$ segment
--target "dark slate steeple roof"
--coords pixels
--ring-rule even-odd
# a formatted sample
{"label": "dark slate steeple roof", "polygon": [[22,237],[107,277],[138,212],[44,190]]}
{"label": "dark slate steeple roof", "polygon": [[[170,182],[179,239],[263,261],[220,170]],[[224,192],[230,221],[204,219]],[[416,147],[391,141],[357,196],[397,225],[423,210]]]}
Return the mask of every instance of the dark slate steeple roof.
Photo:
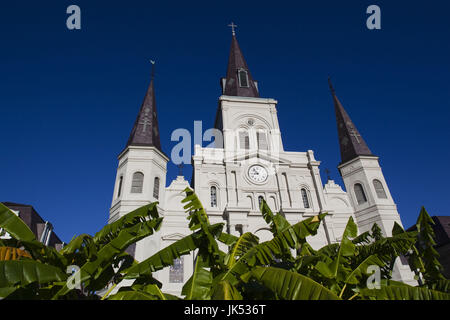
{"label": "dark slate steeple roof", "polygon": [[[234,32],[233,32],[231,45],[226,78],[222,78],[222,86],[223,94],[231,96],[254,97],[259,97],[259,93],[258,91],[256,82],[252,78],[251,74],[240,48]],[[245,70],[248,75],[248,87],[244,87],[240,86],[238,78],[238,70]]]}
{"label": "dark slate steeple roof", "polygon": [[162,152],[160,141],[159,129],[158,125],[154,85],[154,73],[152,70],[152,77],[141,107],[132,130],[126,146],[154,146]]}
{"label": "dark slate steeple roof", "polygon": [[347,162],[359,156],[374,156],[370,150],[354,124],[344,108],[338,99],[336,95],[330,79],[328,80],[329,84],[334,103],[337,125],[341,156],[341,163]]}

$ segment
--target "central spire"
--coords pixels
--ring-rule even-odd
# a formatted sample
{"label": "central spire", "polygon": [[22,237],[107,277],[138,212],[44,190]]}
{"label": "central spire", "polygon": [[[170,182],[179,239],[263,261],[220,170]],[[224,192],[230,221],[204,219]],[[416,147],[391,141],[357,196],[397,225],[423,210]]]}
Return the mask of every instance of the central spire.
{"label": "central spire", "polygon": [[249,97],[259,97],[257,82],[253,80],[253,79],[236,38],[235,29],[237,27],[233,22],[229,25],[232,29],[232,39],[226,77],[221,79],[222,91],[223,95]]}

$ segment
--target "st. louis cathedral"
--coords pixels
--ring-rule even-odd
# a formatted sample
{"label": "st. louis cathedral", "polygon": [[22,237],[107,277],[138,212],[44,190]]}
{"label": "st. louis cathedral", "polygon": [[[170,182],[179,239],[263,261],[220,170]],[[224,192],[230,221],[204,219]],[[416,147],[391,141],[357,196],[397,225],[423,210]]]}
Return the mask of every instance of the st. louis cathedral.
{"label": "st. louis cathedral", "polygon": [[[170,159],[161,149],[153,75],[125,148],[118,156],[119,161],[109,219],[109,224],[127,213],[150,202],[158,201],[160,215],[164,217],[163,226],[158,233],[137,243],[134,252],[135,260],[142,261],[161,249],[191,233],[181,201],[184,197],[183,191],[187,186],[193,188],[202,202],[212,223],[224,222],[228,232],[238,235],[251,231],[263,241],[271,239],[271,233],[265,229],[267,225],[259,210],[259,202],[264,198],[273,211],[282,211],[291,225],[319,213],[328,213],[316,236],[307,239],[314,249],[332,243],[339,242],[349,217],[353,217],[360,233],[370,230],[375,222],[380,226],[385,235],[390,236],[394,222],[402,224],[394,201],[378,161],[379,157],[373,154],[338,98],[330,81],[330,89],[336,117],[341,157],[341,162],[338,167],[344,183],[345,190],[331,179],[324,185],[319,171],[320,162],[316,159],[312,150],[293,152],[284,150],[277,114],[277,99],[260,97],[259,84],[253,78],[233,31],[226,77],[221,79],[221,93],[215,118],[215,128],[222,133],[223,140],[221,144],[205,148],[196,144],[192,159],[193,171],[191,182],[186,181],[181,174],[166,187],[167,164]],[[192,274],[194,257],[191,253],[176,260],[174,266],[153,274],[162,283],[165,292],[179,294],[183,285]],[[407,263],[397,259],[393,279],[414,284],[413,276]]]}

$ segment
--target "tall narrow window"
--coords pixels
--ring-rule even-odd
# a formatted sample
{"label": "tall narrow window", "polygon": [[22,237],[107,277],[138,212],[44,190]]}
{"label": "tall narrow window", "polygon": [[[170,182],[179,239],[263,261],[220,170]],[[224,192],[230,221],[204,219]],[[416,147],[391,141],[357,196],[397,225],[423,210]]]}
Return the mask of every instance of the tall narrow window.
{"label": "tall narrow window", "polygon": [[131,193],[142,193],[143,186],[144,174],[140,172],[135,172],[133,175],[131,191]]}
{"label": "tall narrow window", "polygon": [[263,150],[268,150],[267,137],[265,132],[257,132],[258,149]]}
{"label": "tall narrow window", "polygon": [[357,201],[358,204],[360,205],[368,201],[367,200],[367,199],[362,186],[361,184],[357,183],[356,185],[355,183],[354,190]]}
{"label": "tall narrow window", "polygon": [[159,195],[160,181],[159,177],[155,177],[154,182],[153,192],[153,196],[155,199],[159,199]]}
{"label": "tall narrow window", "polygon": [[259,205],[261,208],[261,204],[264,199],[264,197],[263,196],[259,196],[258,199]]}
{"label": "tall narrow window", "polygon": [[253,204],[253,200],[251,196],[247,196],[248,203],[250,207],[251,210],[254,210]]}
{"label": "tall narrow window", "polygon": [[269,199],[269,207],[273,210],[277,210],[276,202],[275,197],[271,196]]}
{"label": "tall narrow window", "polygon": [[123,176],[120,176],[118,186],[118,190],[117,197],[120,197],[121,193],[122,186],[123,180]]}
{"label": "tall narrow window", "polygon": [[184,279],[184,275],[183,256],[179,258],[175,259],[173,264],[174,265],[170,266],[169,273],[169,282],[172,283],[183,283]]}
{"label": "tall narrow window", "polygon": [[242,131],[240,133],[239,131],[240,148],[248,150],[250,147],[249,135],[248,132]]}
{"label": "tall narrow window", "polygon": [[387,197],[387,196],[382,183],[378,180],[376,179],[372,181],[378,198],[382,199],[386,199]]}
{"label": "tall narrow window", "polygon": [[217,207],[217,188],[214,186],[212,186],[210,190],[211,202],[211,207]]}
{"label": "tall narrow window", "polygon": [[239,71],[238,69],[238,73],[239,83],[240,87],[249,87],[248,78],[248,74],[246,70],[240,69]]}
{"label": "tall narrow window", "polygon": [[304,188],[302,188],[301,191],[302,198],[303,202],[304,208],[310,208],[310,206],[308,196],[307,190]]}

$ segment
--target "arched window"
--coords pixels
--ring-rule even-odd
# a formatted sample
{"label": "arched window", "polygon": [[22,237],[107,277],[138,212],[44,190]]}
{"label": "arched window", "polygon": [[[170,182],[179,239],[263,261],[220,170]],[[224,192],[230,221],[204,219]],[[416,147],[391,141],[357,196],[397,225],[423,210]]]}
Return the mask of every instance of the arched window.
{"label": "arched window", "polygon": [[118,190],[117,197],[120,197],[121,193],[122,186],[123,180],[123,176],[120,176],[118,186]]}
{"label": "arched window", "polygon": [[247,196],[248,203],[250,207],[251,210],[254,210],[253,201],[252,197],[251,196]]}
{"label": "arched window", "polygon": [[183,256],[179,258],[175,259],[173,264],[169,269],[169,283],[183,283],[184,279],[184,265]]}
{"label": "arched window", "polygon": [[277,210],[277,207],[275,197],[271,196],[269,199],[269,207],[273,210]]}
{"label": "arched window", "polygon": [[239,85],[241,87],[249,87],[248,78],[248,74],[246,70],[240,69],[239,71],[238,69],[238,73]]}
{"label": "arched window", "polygon": [[264,132],[257,132],[257,135],[258,149],[262,150],[266,150],[268,149],[267,138],[266,133]]}
{"label": "arched window", "polygon": [[386,199],[387,197],[387,196],[382,183],[378,180],[376,179],[372,181],[378,198],[382,199]]}
{"label": "arched window", "polygon": [[214,186],[212,186],[210,190],[211,202],[211,207],[217,207],[217,188]]}
{"label": "arched window", "polygon": [[250,149],[250,143],[249,136],[248,132],[244,131],[240,131],[239,133],[240,147],[242,149],[246,149],[246,150]]}
{"label": "arched window", "polygon": [[159,199],[159,195],[160,181],[159,177],[155,177],[154,182],[153,192],[153,196],[155,199]]}
{"label": "arched window", "polygon": [[131,193],[142,193],[143,186],[144,174],[140,172],[135,172],[133,175],[131,191]]}
{"label": "arched window", "polygon": [[261,204],[264,199],[264,197],[263,196],[259,196],[258,199],[259,207],[261,207]]}
{"label": "arched window", "polygon": [[368,201],[367,200],[367,199],[362,186],[361,184],[357,183],[356,185],[355,183],[354,190],[357,201],[358,204],[360,205]]}
{"label": "arched window", "polygon": [[302,188],[301,191],[302,198],[303,202],[304,208],[310,208],[310,206],[308,196],[307,190],[304,188]]}

